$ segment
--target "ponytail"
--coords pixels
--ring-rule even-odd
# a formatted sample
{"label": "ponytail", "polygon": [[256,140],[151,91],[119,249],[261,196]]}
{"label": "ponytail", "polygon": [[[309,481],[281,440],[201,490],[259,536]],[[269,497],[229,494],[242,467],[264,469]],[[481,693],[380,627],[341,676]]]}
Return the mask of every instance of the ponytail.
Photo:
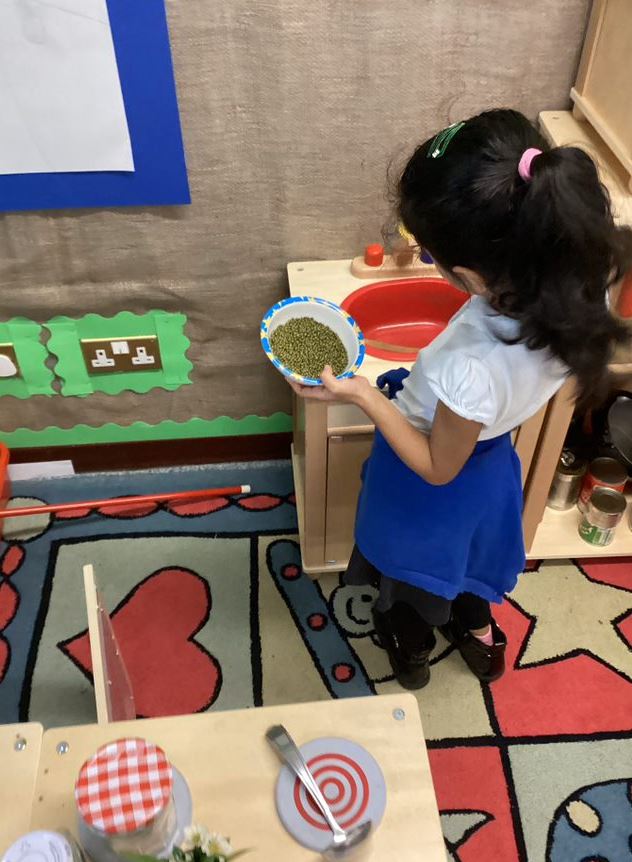
{"label": "ponytail", "polygon": [[566,364],[578,382],[581,401],[597,401],[607,393],[609,363],[615,346],[627,340],[628,332],[610,313],[607,303],[608,291],[632,266],[632,232],[614,225],[607,193],[599,181],[595,165],[586,153],[576,147],[560,147],[545,152],[533,159],[530,179],[519,192],[511,236],[511,254],[507,262],[507,283],[512,288],[499,294],[500,305],[520,320],[520,339],[531,349],[547,348]]}
{"label": "ponytail", "polygon": [[[429,140],[419,147],[407,165],[398,184],[399,213],[407,228],[441,265],[450,270],[460,265],[479,273],[488,287],[494,308],[519,320],[519,340],[532,349],[547,349],[565,364],[577,380],[581,404],[597,401],[607,393],[608,367],[615,346],[628,340],[628,331],[608,310],[608,292],[632,267],[632,230],[615,226],[607,192],[601,184],[594,163],[586,153],[575,147],[548,148],[546,141],[523,115],[509,109],[485,112],[467,121],[439,159],[428,158]],[[532,160],[528,177],[522,177],[517,169],[524,151],[533,147],[543,151]]]}

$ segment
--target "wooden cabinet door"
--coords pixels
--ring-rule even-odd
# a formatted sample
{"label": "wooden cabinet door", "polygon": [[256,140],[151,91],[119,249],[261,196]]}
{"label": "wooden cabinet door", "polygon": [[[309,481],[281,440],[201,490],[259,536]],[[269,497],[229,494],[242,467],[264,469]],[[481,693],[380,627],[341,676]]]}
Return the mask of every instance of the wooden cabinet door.
{"label": "wooden cabinet door", "polygon": [[514,434],[513,442],[516,452],[520,458],[522,471],[522,484],[524,489],[526,487],[532,464],[535,455],[547,412],[548,406],[548,402],[538,412],[519,427]]}
{"label": "wooden cabinet door", "polygon": [[[341,571],[346,568],[353,545],[354,524],[357,500],[360,488],[360,474],[363,463],[370,454],[374,434],[365,432],[330,436],[327,445],[326,507],[325,516],[325,567],[339,566]],[[513,443],[522,462],[525,491],[525,502],[524,523],[526,540],[529,546],[543,512],[549,485],[561,445],[561,441],[555,441],[553,458],[547,466],[546,477],[542,479],[541,444],[547,427],[550,435],[550,423],[546,423],[548,404],[542,410],[518,429]],[[565,434],[569,416],[565,415],[560,420]]]}
{"label": "wooden cabinet door", "polygon": [[543,517],[550,488],[574,411],[576,386],[575,382],[571,377],[548,403],[537,445],[531,460],[531,464],[524,488],[523,529],[526,548],[528,555],[537,529]]}
{"label": "wooden cabinet door", "polygon": [[346,568],[352,549],[356,506],[361,483],[360,476],[362,466],[370,453],[373,441],[373,433],[363,433],[329,437],[328,444],[327,487],[327,496],[325,542],[325,561],[327,565],[340,564],[341,571]]}

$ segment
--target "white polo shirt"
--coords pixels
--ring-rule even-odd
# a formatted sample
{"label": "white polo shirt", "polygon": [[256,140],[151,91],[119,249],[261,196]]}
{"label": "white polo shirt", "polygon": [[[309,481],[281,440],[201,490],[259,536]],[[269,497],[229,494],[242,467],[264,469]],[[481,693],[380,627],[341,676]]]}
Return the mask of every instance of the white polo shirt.
{"label": "white polo shirt", "polygon": [[426,348],[422,350],[394,403],[414,426],[425,432],[430,430],[439,400],[461,417],[483,424],[480,440],[492,439],[513,430],[537,412],[557,391],[567,379],[568,371],[565,365],[546,350],[530,350],[523,344],[506,344],[503,339],[516,337],[519,323],[495,312],[484,298],[475,295],[452,319],[446,329]]}

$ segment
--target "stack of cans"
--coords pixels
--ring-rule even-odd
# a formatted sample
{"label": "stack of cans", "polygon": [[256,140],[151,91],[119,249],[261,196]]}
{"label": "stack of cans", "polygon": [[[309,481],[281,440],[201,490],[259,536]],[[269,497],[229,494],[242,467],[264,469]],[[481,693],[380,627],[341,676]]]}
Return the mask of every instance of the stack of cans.
{"label": "stack of cans", "polygon": [[604,457],[592,461],[583,480],[578,502],[582,517],[579,527],[579,534],[588,543],[597,546],[607,546],[613,541],[616,529],[623,517],[627,503],[624,492],[628,477],[627,470],[615,459]]}
{"label": "stack of cans", "polygon": [[[599,457],[588,463],[570,450],[566,449],[562,452],[546,504],[551,508],[560,511],[570,510],[576,504],[582,514],[579,526],[579,534],[588,543],[595,546],[608,546],[614,539],[616,529],[623,517],[627,503],[624,492],[628,479],[627,469],[616,459],[608,457]],[[630,526],[632,530],[632,515]]]}

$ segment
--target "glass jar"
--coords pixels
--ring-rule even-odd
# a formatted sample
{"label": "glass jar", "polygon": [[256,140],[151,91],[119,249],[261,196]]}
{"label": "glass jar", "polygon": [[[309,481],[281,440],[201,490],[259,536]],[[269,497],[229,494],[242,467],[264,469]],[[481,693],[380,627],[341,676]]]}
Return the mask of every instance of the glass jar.
{"label": "glass jar", "polygon": [[157,746],[142,739],[119,739],[103,746],[81,768],[75,787],[75,799],[83,834],[88,834],[88,839],[83,842],[91,857],[99,856],[98,848],[105,847],[120,855],[129,853],[159,857],[173,841],[177,828],[177,819],[173,793],[173,770],[164,752]]}

